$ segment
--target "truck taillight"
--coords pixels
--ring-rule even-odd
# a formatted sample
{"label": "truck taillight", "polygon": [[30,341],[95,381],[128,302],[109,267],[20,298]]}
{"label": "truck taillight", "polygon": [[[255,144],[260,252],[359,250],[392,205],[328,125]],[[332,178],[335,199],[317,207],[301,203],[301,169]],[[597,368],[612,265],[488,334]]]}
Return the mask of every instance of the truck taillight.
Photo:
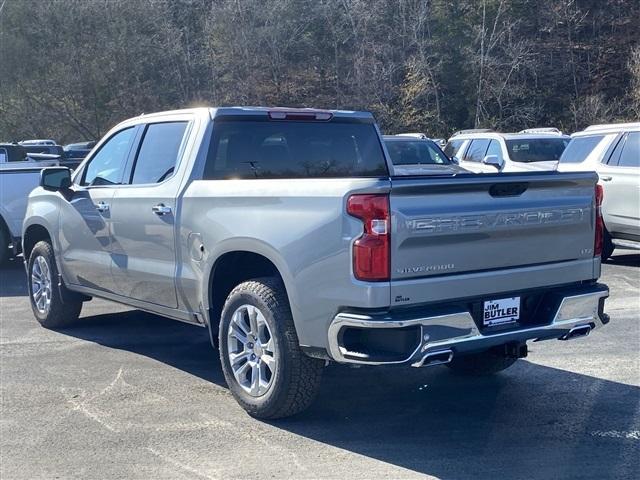
{"label": "truck taillight", "polygon": [[602,253],[603,244],[604,226],[602,215],[601,208],[603,197],[603,188],[601,184],[596,184],[595,189],[595,228],[594,251],[594,256],[600,256]]}
{"label": "truck taillight", "polygon": [[347,213],[361,220],[364,225],[364,232],[353,244],[353,270],[356,278],[365,281],[388,281],[390,277],[390,226],[389,197],[385,194],[357,194],[349,197],[347,204]]}

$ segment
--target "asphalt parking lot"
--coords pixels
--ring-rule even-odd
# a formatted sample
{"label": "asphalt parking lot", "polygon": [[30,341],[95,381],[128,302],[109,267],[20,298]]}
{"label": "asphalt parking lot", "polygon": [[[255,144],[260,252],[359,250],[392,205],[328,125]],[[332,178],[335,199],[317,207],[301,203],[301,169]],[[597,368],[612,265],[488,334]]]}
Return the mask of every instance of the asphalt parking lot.
{"label": "asphalt parking lot", "polygon": [[192,479],[229,478],[482,478],[640,478],[640,255],[622,251],[603,267],[603,279],[613,291],[606,307],[612,323],[588,337],[568,342],[544,342],[532,345],[529,357],[495,378],[467,379],[451,375],[446,367],[412,369],[327,367],[320,397],[309,411],[295,418],[266,423],[252,419],[234,402],[225,385],[216,352],[210,347],[205,330],[98,300],[85,304],[81,325],[64,331],[48,331],[38,326],[28,306],[24,271],[15,263],[0,270],[0,372],[2,399],[0,442],[0,475],[1,479],[70,478],[97,479],[117,478]]}

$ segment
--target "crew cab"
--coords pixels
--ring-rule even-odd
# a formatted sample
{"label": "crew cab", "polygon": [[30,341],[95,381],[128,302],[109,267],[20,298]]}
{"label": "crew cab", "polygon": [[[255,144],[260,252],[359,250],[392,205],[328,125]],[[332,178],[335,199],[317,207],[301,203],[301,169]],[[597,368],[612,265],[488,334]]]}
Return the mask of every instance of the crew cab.
{"label": "crew cab", "polygon": [[418,367],[445,364],[458,372],[475,375],[499,372],[527,354],[527,341],[581,338],[610,320],[603,310],[608,288],[598,282],[602,241],[601,196],[594,172],[537,172],[481,175],[441,171],[430,173],[396,172],[372,115],[365,112],[245,107],[192,109],[138,116],[116,126],[103,138],[73,174],[62,166],[43,170],[40,185],[31,194],[22,234],[31,306],[36,319],[47,329],[73,325],[85,301],[98,296],[206,328],[219,351],[223,373],[233,396],[248,413],[258,418],[275,418],[299,413],[312,403],[326,362],[368,365],[400,365]]}

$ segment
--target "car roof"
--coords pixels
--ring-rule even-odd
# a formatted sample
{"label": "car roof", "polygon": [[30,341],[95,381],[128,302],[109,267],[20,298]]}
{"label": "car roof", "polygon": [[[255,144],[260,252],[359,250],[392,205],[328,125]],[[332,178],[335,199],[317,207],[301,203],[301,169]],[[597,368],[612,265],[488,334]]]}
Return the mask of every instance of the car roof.
{"label": "car roof", "polygon": [[554,138],[569,139],[570,135],[559,135],[556,133],[510,133],[489,132],[485,133],[477,133],[461,134],[450,138],[449,140],[461,140],[484,139],[494,139],[498,140],[502,139],[509,140],[547,139]]}
{"label": "car roof", "polygon": [[409,137],[419,139],[426,139],[430,138],[425,134],[423,133],[399,133],[401,134],[396,134],[392,136],[405,137]]}
{"label": "car roof", "polygon": [[640,131],[640,122],[629,122],[631,123],[607,124],[601,124],[589,126],[585,130],[572,134],[572,137],[576,137],[589,136],[601,134],[612,133],[617,133],[629,131]]}
{"label": "car roof", "polygon": [[407,142],[424,141],[428,141],[432,142],[432,139],[428,138],[422,138],[413,136],[405,135],[383,135],[383,140],[386,141],[402,141]]}
{"label": "car roof", "polygon": [[24,140],[20,142],[19,143],[23,145],[33,146],[40,145],[56,145],[58,144],[54,141],[56,140],[48,139],[31,139],[27,140]]}

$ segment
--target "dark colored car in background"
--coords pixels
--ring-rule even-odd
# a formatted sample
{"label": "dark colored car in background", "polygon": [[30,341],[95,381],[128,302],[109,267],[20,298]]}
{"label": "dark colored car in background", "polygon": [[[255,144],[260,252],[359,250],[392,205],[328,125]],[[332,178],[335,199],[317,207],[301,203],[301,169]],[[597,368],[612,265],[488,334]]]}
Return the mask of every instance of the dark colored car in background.
{"label": "dark colored car in background", "polygon": [[97,143],[94,141],[89,141],[87,142],[83,142],[68,144],[63,147],[67,158],[84,159],[86,156]]}

